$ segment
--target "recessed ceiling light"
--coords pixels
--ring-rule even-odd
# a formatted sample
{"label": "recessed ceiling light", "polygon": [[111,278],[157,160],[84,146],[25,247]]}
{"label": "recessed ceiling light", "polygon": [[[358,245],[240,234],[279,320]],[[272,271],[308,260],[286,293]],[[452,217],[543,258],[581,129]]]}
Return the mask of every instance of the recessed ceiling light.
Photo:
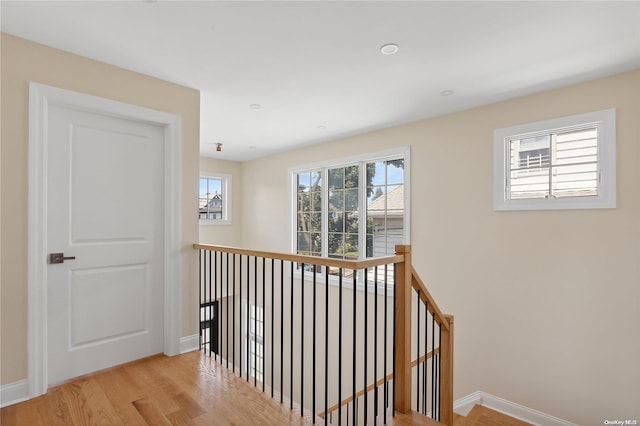
{"label": "recessed ceiling light", "polygon": [[453,90],[447,89],[449,90],[444,90],[441,92],[440,93],[441,96],[446,96],[444,97],[451,96],[455,93]]}
{"label": "recessed ceiling light", "polygon": [[385,55],[391,55],[397,53],[399,49],[398,45],[394,44],[384,44],[380,49],[381,53]]}
{"label": "recessed ceiling light", "polygon": [[253,150],[257,149],[257,146],[253,145],[252,145],[248,147],[250,148],[249,149]]}
{"label": "recessed ceiling light", "polygon": [[319,125],[318,124],[317,129],[321,130],[325,130],[327,127],[324,125]]}
{"label": "recessed ceiling light", "polygon": [[259,104],[251,104],[248,106],[252,109],[260,109],[262,106]]}

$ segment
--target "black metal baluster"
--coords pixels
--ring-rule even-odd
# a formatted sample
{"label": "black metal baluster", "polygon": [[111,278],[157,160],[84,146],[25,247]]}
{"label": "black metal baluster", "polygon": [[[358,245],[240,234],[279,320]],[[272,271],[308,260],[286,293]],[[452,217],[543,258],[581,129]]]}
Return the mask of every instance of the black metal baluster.
{"label": "black metal baluster", "polygon": [[247,272],[246,277],[247,285],[246,318],[246,334],[247,338],[246,347],[246,381],[249,382],[250,378],[250,346],[249,342],[250,324],[250,262],[250,257],[251,256],[247,255]]}
{"label": "black metal baluster", "polygon": [[257,256],[254,256],[254,301],[253,305],[254,323],[254,339],[253,343],[254,357],[253,369],[254,375],[254,387],[257,386],[257,341],[258,331],[257,327],[258,305],[257,282]]}
{"label": "black metal baluster", "polygon": [[383,338],[384,342],[383,344],[384,350],[383,357],[384,371],[383,369],[384,379],[384,396],[383,419],[385,425],[387,421],[388,397],[388,384],[387,379],[388,371],[387,367],[388,347],[388,278],[388,265],[384,265],[384,334]]}
{"label": "black metal baluster", "polygon": [[295,262],[291,261],[290,272],[290,284],[291,288],[290,299],[290,409],[293,410],[293,331],[294,297],[294,263]]}
{"label": "black metal baluster", "polygon": [[364,307],[363,311],[364,315],[364,328],[363,332],[364,340],[364,347],[363,351],[364,359],[364,385],[363,389],[364,393],[364,424],[367,425],[368,409],[368,402],[367,379],[367,363],[368,341],[368,279],[367,275],[368,271],[366,267],[364,270]]}
{"label": "black metal baluster", "polygon": [[416,411],[419,412],[420,392],[419,393],[420,385],[420,379],[419,381],[420,373],[420,364],[419,360],[420,356],[420,297],[421,293],[419,289],[417,292],[417,328],[416,326],[417,332],[417,359],[418,361],[416,365]]}
{"label": "black metal baluster", "polygon": [[281,325],[280,332],[280,391],[280,403],[283,403],[283,396],[284,392],[283,385],[283,370],[284,366],[283,362],[284,358],[284,260],[281,260],[280,270],[281,280],[280,286],[281,290],[280,294],[281,298],[280,303],[281,312],[280,325]]}
{"label": "black metal baluster", "polygon": [[436,362],[435,339],[435,316],[432,315],[432,340],[431,344],[432,348],[431,373],[432,397],[432,418],[436,419],[435,410],[436,395],[435,380],[435,366]]}
{"label": "black metal baluster", "polygon": [[428,315],[429,317],[428,301],[425,301],[425,321],[424,326],[425,356],[423,362],[423,385],[422,389],[423,397],[422,396],[423,414],[426,415],[427,413],[427,382],[428,378],[427,373],[427,354],[429,353],[428,346]]}
{"label": "black metal baluster", "polygon": [[[262,392],[266,391],[265,390],[266,375],[265,368],[265,349],[264,344],[266,343],[266,339],[264,336],[266,329],[266,321],[265,323],[266,311],[265,312],[266,305],[265,300],[266,296],[265,289],[266,275],[266,271],[265,264],[266,260],[263,256],[262,261],[262,335],[261,335],[263,343],[262,348]],[[257,299],[256,302],[257,305]]]}
{"label": "black metal baluster", "polygon": [[203,263],[203,259],[206,259],[204,250],[200,249],[199,254],[199,296],[198,295],[199,301],[198,315],[199,333],[199,349],[203,349],[203,341],[201,321],[202,321],[201,314],[202,297],[203,277],[203,271],[204,267]]}
{"label": "black metal baluster", "polygon": [[226,350],[225,354],[226,362],[226,368],[228,368],[229,358],[229,254],[227,251],[226,256],[226,295],[225,299],[226,307],[225,311],[226,313],[226,334],[225,332],[226,340]]}
{"label": "black metal baluster", "polygon": [[[338,424],[341,425],[342,403],[341,391],[342,377],[342,317],[343,295],[343,269],[339,267],[339,320],[338,331],[339,335],[338,342]],[[347,420],[348,418],[348,411],[347,413]],[[328,286],[328,280],[327,283]]]}
{"label": "black metal baluster", "polygon": [[301,332],[301,355],[300,378],[300,382],[301,396],[300,400],[301,412],[301,416],[303,416],[304,408],[304,291],[305,285],[304,281],[305,277],[305,263],[301,263],[301,297],[300,302]]}
{"label": "black metal baluster", "polygon": [[209,319],[208,323],[209,339],[209,356],[211,356],[212,348],[213,344],[212,340],[213,312],[213,308],[212,285],[212,253],[213,252],[209,251],[209,282],[208,280],[209,288]]}
{"label": "black metal baluster", "polygon": [[[239,260],[239,304],[238,302],[239,308],[239,341],[239,377],[242,378],[242,364],[243,360],[242,353],[242,321],[243,319],[242,310],[242,260],[243,256],[240,253]],[[234,334],[235,332],[235,326],[234,328]],[[234,349],[235,351],[235,344]]]}
{"label": "black metal baluster", "polygon": [[270,383],[271,387],[271,399],[274,395],[274,386],[275,388],[274,379],[274,347],[275,343],[274,328],[274,315],[275,307],[274,292],[275,284],[274,277],[275,259],[272,258],[271,261],[271,316],[271,356],[270,360],[271,372],[271,379]]}
{"label": "black metal baluster", "polygon": [[389,395],[387,379],[387,373],[388,369],[387,362],[387,348],[389,347],[389,343],[387,340],[387,310],[389,306],[389,302],[388,297],[389,295],[387,285],[388,284],[387,273],[389,272],[388,265],[384,265],[384,320],[382,321],[384,325],[384,334],[383,338],[384,342],[384,354],[382,362],[385,365],[382,371],[384,375],[384,386],[383,390],[384,392],[383,417],[384,424],[387,424],[387,410],[389,407]]}
{"label": "black metal baluster", "polygon": [[394,263],[394,272],[393,270],[394,277],[393,284],[394,282],[393,305],[393,331],[392,335],[393,341],[393,351],[392,355],[393,369],[393,381],[392,410],[392,415],[395,416],[396,396],[396,357],[396,330],[397,322],[396,301],[397,295],[395,289],[397,283],[397,279],[396,266]]}
{"label": "black metal baluster", "polygon": [[312,423],[315,424],[316,408],[316,309],[317,297],[316,293],[317,287],[316,266],[314,263],[313,268],[313,311],[312,334],[312,349],[313,347],[312,354]]}
{"label": "black metal baluster", "polygon": [[[437,402],[438,412],[438,416],[437,420],[440,421],[441,417],[441,400],[442,394],[441,396],[442,391],[441,384],[441,364],[442,354],[439,350],[438,358],[438,365],[437,369],[438,385],[437,383],[438,391],[438,398]],[[441,334],[442,324],[438,322],[438,329],[439,349],[442,347],[442,332]]]}
{"label": "black metal baluster", "polygon": [[216,301],[216,322],[215,320],[216,328],[216,354],[214,359],[217,361],[220,354],[220,304],[218,301],[218,284],[222,284],[218,279],[218,253],[216,250],[213,254],[215,280],[213,285],[214,297],[213,297]]}
{"label": "black metal baluster", "polygon": [[[357,276],[357,272],[353,270],[353,312],[353,343],[352,348],[353,346],[352,379],[352,384],[353,400],[356,401],[356,373],[357,367],[356,363],[357,357],[356,345],[357,329],[356,331],[357,321],[356,317],[357,309],[356,305],[357,301],[356,296]],[[357,426],[357,410],[354,404],[353,413],[353,424]]]}
{"label": "black metal baluster", "polygon": [[378,285],[377,287],[378,279],[378,265],[374,269],[374,336],[374,375],[374,424],[378,415],[378,391],[377,368],[377,362],[378,342],[377,338],[378,322]]}
{"label": "black metal baluster", "polygon": [[[325,266],[325,381],[324,404],[324,420],[326,425],[326,419],[328,408],[328,358],[329,336],[329,268]],[[332,415],[331,418],[332,421]]]}

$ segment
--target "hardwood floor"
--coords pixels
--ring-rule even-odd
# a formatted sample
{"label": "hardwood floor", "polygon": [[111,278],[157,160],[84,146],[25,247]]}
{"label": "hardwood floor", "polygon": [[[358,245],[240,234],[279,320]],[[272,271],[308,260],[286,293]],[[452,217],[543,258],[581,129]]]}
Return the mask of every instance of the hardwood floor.
{"label": "hardwood floor", "polygon": [[[0,412],[0,422],[1,426],[74,425],[288,425],[311,424],[310,420],[300,416],[299,410],[290,411],[288,405],[272,399],[210,358],[196,351],[171,358],[159,355],[81,377],[50,389],[46,395],[4,408]],[[435,425],[439,423],[413,412],[390,420],[389,425]]]}
{"label": "hardwood floor", "polygon": [[519,420],[504,414],[480,405],[475,405],[471,410],[466,417],[455,415],[454,418],[454,426],[531,426],[529,423]]}
{"label": "hardwood floor", "polygon": [[288,424],[293,425],[309,423],[296,412],[272,400],[208,357],[196,352],[170,358],[160,355],[88,375],[50,389],[46,395],[4,408],[0,412],[0,422],[1,426],[70,425],[279,425]]}

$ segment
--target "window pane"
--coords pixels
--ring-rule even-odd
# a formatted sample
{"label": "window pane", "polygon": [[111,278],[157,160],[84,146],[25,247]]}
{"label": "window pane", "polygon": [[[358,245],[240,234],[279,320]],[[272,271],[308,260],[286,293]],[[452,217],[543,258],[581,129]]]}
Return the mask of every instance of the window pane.
{"label": "window pane", "polygon": [[345,188],[358,188],[359,176],[359,167],[357,165],[345,167]]}
{"label": "window pane", "polygon": [[311,172],[310,179],[311,177],[311,190],[314,191],[320,191],[322,188],[322,175],[320,171],[313,171],[315,172]]}
{"label": "window pane", "polygon": [[199,219],[223,219],[223,196],[222,191],[223,181],[222,179],[201,177],[199,181]]}
{"label": "window pane", "polygon": [[345,191],[345,207],[344,205],[345,210],[350,211],[354,211],[358,209],[359,190],[357,188],[353,189],[350,189]]}
{"label": "window pane", "polygon": [[404,184],[404,159],[398,159],[396,160],[391,160],[387,161],[387,184]]}
{"label": "window pane", "polygon": [[345,232],[349,233],[353,233],[357,234],[359,229],[358,224],[358,217],[357,213],[353,212],[349,213],[345,213]]}
{"label": "window pane", "polygon": [[344,232],[344,213],[330,213],[328,220],[328,231],[332,233],[339,232]]}
{"label": "window pane", "polygon": [[328,249],[328,253],[329,257],[338,257],[342,258],[344,253],[344,234],[340,233],[329,233]]}
{"label": "window pane", "polygon": [[[404,243],[404,163],[402,159],[385,161],[382,169],[377,171],[367,192],[367,220],[366,253],[367,257],[378,257],[393,254],[395,250],[395,245]],[[379,163],[375,163],[377,168]]]}
{"label": "window pane", "polygon": [[347,234],[345,240],[345,258],[350,259],[358,259],[359,252],[358,249],[359,245],[358,236],[357,234]]}
{"label": "window pane", "polygon": [[310,198],[308,193],[299,193],[298,196],[298,211],[301,212],[306,212],[310,211]]}
{"label": "window pane", "polygon": [[310,230],[314,232],[321,232],[321,224],[322,226],[321,219],[321,213],[313,213],[311,214],[310,215],[310,223],[309,230]]}
{"label": "window pane", "polygon": [[597,195],[598,189],[598,176],[596,164],[580,164],[576,165],[570,165],[554,167],[552,175],[552,189],[554,197],[566,197],[593,196]]}
{"label": "window pane", "polygon": [[307,232],[299,232],[298,235],[298,245],[297,250],[299,254],[307,254],[309,253],[311,244],[310,243],[310,238],[311,234]]}
{"label": "window pane", "polygon": [[338,169],[331,169],[328,171],[329,181],[329,189],[340,189],[344,188],[344,171],[343,167]]}
{"label": "window pane", "polygon": [[310,231],[310,217],[309,213],[299,213],[298,216],[298,231]]}
{"label": "window pane", "polygon": [[385,185],[385,162],[373,162],[371,163],[367,163],[367,186],[378,185]]}
{"label": "window pane", "polygon": [[298,174],[298,192],[308,192],[310,188],[311,184],[311,180],[310,173],[300,173],[302,174]]}
{"label": "window pane", "polygon": [[322,204],[321,200],[322,200],[321,192],[313,192],[311,196],[312,197],[311,201],[312,201],[310,210],[313,211],[317,212],[321,212]]}
{"label": "window pane", "polygon": [[332,210],[340,211],[344,210],[344,190],[333,190],[329,192],[329,209]]}
{"label": "window pane", "polygon": [[544,168],[539,168],[535,170],[525,171],[512,170],[510,173],[509,195],[511,199],[540,198],[545,198],[549,197],[549,167]]}

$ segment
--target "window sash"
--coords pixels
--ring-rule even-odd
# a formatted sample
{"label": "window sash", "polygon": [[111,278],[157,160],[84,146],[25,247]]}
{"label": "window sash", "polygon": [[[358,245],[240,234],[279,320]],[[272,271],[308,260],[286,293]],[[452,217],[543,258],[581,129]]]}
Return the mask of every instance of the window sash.
{"label": "window sash", "polygon": [[[616,208],[616,109],[609,109],[514,126],[494,130],[493,139],[494,152],[493,205],[495,211],[524,210],[544,210],[610,208]],[[538,148],[536,138],[546,136],[553,139],[548,164],[539,164],[535,167],[521,168],[512,154],[511,142],[532,137],[527,149]],[[580,133],[590,128],[597,128],[597,141],[590,140],[594,136],[580,137]],[[531,186],[526,188],[527,178]]]}
{"label": "window sash", "polygon": [[[405,168],[407,168],[407,156],[397,154],[389,157],[367,159],[334,165],[320,166],[294,172],[292,178],[295,186],[294,231],[295,238],[293,242],[295,252],[307,255],[351,259],[355,260],[369,257],[367,251],[367,220],[360,220],[360,218],[368,219],[367,166],[371,164],[402,160]],[[388,182],[385,172],[384,184],[373,185],[369,188],[384,187],[387,193],[393,188],[403,184],[404,198],[408,197],[407,182],[407,173],[404,169],[402,182]],[[308,176],[315,176],[320,178],[321,188],[317,191],[311,187],[300,190],[300,181],[310,183]],[[354,182],[345,182],[344,172],[356,166],[358,170],[357,186]],[[403,204],[403,239],[406,239],[407,216],[406,199]],[[340,240],[340,250],[330,252],[329,247],[330,239]],[[358,247],[357,254],[349,256],[345,251],[347,244]],[[321,202],[321,212],[316,211],[316,201],[311,201],[319,191]],[[357,233],[347,227],[352,227],[357,219]],[[300,201],[305,197],[309,197],[310,202]],[[385,209],[385,219],[389,212]],[[313,242],[319,238],[320,244]],[[320,226],[316,225],[319,218]]]}

